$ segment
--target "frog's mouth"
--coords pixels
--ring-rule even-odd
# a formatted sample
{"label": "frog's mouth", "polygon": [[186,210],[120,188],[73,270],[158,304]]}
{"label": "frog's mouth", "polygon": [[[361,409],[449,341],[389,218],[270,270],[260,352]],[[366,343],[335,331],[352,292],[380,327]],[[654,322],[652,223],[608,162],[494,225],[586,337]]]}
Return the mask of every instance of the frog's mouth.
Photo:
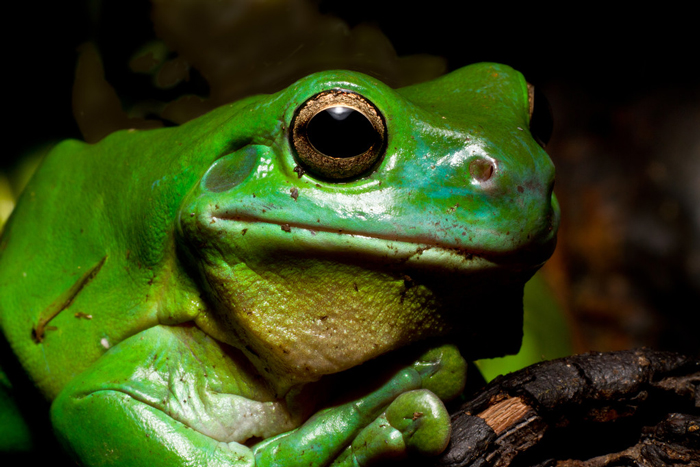
{"label": "frog's mouth", "polygon": [[321,224],[313,225],[292,222],[286,223],[239,213],[232,214],[224,212],[211,215],[206,225],[217,232],[225,231],[236,236],[242,241],[256,249],[276,250],[280,252],[299,253],[306,256],[331,257],[352,262],[369,261],[387,266],[446,272],[460,272],[465,273],[489,270],[507,270],[511,274],[530,276],[550,257],[556,244],[556,235],[552,233],[535,248],[525,248],[506,254],[447,244],[419,236],[409,237],[355,231],[330,227]]}

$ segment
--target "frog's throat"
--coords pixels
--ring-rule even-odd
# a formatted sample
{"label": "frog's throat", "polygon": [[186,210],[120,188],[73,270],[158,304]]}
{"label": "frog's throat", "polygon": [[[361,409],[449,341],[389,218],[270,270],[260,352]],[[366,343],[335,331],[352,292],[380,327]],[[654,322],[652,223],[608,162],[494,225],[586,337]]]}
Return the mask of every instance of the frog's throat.
{"label": "frog's throat", "polygon": [[[513,321],[520,333],[517,317],[521,315],[522,286],[537,269],[531,265],[500,264],[458,249],[388,238],[378,238],[352,232],[323,229],[311,226],[265,222],[253,217],[212,216],[186,217],[186,231],[205,260],[204,275],[218,306],[212,322],[205,320],[197,323],[207,334],[242,350],[262,375],[275,386],[276,393],[283,394],[293,385],[317,380],[323,375],[340,372],[412,342],[445,335],[459,328],[470,336],[494,319]],[[516,301],[509,300],[502,313],[483,313],[483,319],[470,317],[468,302],[478,310],[485,304],[491,309],[501,309],[497,298],[505,290],[513,290]],[[339,280],[320,280],[336,274],[325,270],[329,265],[346,274]],[[324,335],[325,353],[314,346],[318,335]],[[265,306],[284,302],[284,307],[270,311]],[[371,327],[356,316],[370,315]],[[318,307],[333,303],[332,310],[319,311]],[[356,307],[359,299],[367,304],[365,311]],[[330,290],[333,298],[317,300]],[[288,281],[300,286],[292,289],[284,285]],[[345,341],[345,335],[354,336],[350,343]],[[295,310],[292,325],[289,310]],[[489,356],[501,355],[490,349]]]}
{"label": "frog's throat", "polygon": [[482,252],[440,243],[431,239],[417,238],[403,238],[397,235],[386,235],[333,228],[321,225],[311,225],[300,223],[282,223],[244,214],[229,215],[225,214],[214,214],[206,225],[210,229],[234,232],[252,237],[264,236],[268,241],[273,239],[277,249],[291,251],[303,248],[303,254],[322,254],[363,258],[374,258],[396,264],[430,270],[472,272],[495,269],[532,274],[550,257],[556,242],[556,236],[552,236],[536,254],[516,259],[507,256]]}

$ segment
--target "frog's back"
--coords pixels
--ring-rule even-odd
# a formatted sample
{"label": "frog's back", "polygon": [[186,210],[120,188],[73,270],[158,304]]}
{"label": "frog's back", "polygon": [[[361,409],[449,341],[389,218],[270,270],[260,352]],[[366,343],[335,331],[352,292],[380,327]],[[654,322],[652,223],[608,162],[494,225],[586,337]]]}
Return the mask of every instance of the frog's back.
{"label": "frog's back", "polygon": [[163,311],[163,301],[182,301],[178,293],[191,284],[179,268],[174,253],[174,232],[182,201],[201,177],[203,172],[234,138],[249,137],[256,122],[244,121],[241,125],[243,110],[264,101],[264,96],[254,96],[222,107],[179,127],[144,131],[128,130],[115,132],[95,145],[69,139],[57,145],[46,157],[21,196],[0,237],[0,329],[23,370],[48,400],[52,400],[65,384],[87,368],[109,348],[126,338],[159,323],[174,324],[188,319],[190,311],[182,311],[178,317]]}
{"label": "frog's back", "polygon": [[156,314],[159,277],[172,261],[172,233],[181,199],[193,182],[197,168],[181,154],[188,149],[182,142],[207,129],[201,124],[151,131],[123,131],[111,135],[95,146],[70,139],[58,144],[46,158],[26,188],[0,237],[0,327],[9,346],[29,378],[49,400],[53,399],[65,384],[91,364],[109,348],[125,338],[158,323]]}
{"label": "frog's back", "polygon": [[[37,383],[44,393],[50,396],[59,390],[68,374],[80,371],[85,364],[95,359],[100,354],[88,345],[80,350],[82,357],[73,359],[72,347],[83,347],[81,341],[94,332],[89,313],[82,315],[75,311],[71,313],[74,323],[66,319],[64,311],[75,301],[82,298],[79,290],[82,278],[83,285],[94,278],[95,274],[84,275],[86,271],[99,270],[113,240],[107,227],[101,224],[106,215],[103,203],[105,197],[95,193],[95,184],[88,174],[91,164],[89,146],[76,141],[65,141],[57,146],[47,157],[26,189],[5,228],[0,243],[0,282],[3,292],[0,302],[0,324],[7,340],[29,377]],[[78,320],[84,321],[82,330],[75,329]],[[63,340],[72,335],[71,345]],[[89,170],[78,170],[86,164]]]}

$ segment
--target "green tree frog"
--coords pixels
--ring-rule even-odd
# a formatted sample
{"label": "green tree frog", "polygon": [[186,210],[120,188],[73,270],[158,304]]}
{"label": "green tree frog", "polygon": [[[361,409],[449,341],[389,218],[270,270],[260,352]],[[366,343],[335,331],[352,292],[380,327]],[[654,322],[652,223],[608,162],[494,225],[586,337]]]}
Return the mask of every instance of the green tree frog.
{"label": "green tree frog", "polygon": [[55,147],[31,180],[4,230],[0,243],[0,322],[8,350],[2,363],[13,388],[33,387],[45,402],[56,437],[78,464],[86,466],[356,466],[417,454],[436,455],[449,443],[450,425],[444,402],[461,394],[466,376],[466,359],[499,355],[520,345],[523,284],[553,252],[560,211],[553,193],[554,166],[530,130],[534,93],[521,74],[506,66],[486,63],[465,67],[433,81],[396,90],[365,74],[334,70],[310,75],[276,94],[254,96],[217,109],[182,126],[146,131],[118,131],[93,146],[69,139]]}

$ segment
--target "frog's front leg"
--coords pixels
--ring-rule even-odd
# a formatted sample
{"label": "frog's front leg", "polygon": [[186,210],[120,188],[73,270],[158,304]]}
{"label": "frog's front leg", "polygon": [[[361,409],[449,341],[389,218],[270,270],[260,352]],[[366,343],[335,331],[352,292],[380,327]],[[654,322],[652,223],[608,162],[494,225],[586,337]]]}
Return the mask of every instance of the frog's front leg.
{"label": "frog's front leg", "polygon": [[313,416],[301,428],[265,441],[254,447],[256,466],[293,465],[323,466],[333,461],[333,467],[370,465],[389,458],[400,458],[411,452],[427,455],[438,455],[447,445],[451,433],[450,418],[437,392],[445,400],[452,399],[462,392],[466,376],[466,363],[454,345],[445,345],[426,351],[413,364],[397,373],[386,383],[369,395],[348,403],[321,411]]}
{"label": "frog's front leg", "polygon": [[194,327],[156,326],[119,343],[64,388],[52,405],[51,416],[55,433],[70,455],[82,466],[196,466],[207,467],[255,466],[252,450],[241,443],[247,438],[268,436],[292,429],[296,426],[287,416],[283,405],[262,393],[255,394],[256,400],[250,396],[251,386],[240,361],[234,361],[216,342]]}
{"label": "frog's front leg", "polygon": [[[288,412],[285,404],[255,387],[256,376],[245,360],[235,358],[197,328],[157,326],[134,336],[119,344],[98,360],[95,365],[66,386],[52,406],[52,421],[57,435],[68,451],[83,466],[181,465],[198,466],[330,465],[359,436],[373,439],[385,437],[386,431],[372,432],[373,423],[385,419],[409,441],[393,450],[400,453],[411,447],[418,431],[404,422],[423,410],[419,405],[410,403],[410,391],[431,385],[443,374],[450,374],[442,363],[450,359],[423,358],[397,373],[379,389],[357,400],[319,412],[297,430],[299,422]],[[386,455],[376,449],[362,449],[356,441],[348,459],[361,459],[364,464]],[[266,439],[251,450],[242,442],[255,437]],[[423,391],[431,397],[441,403],[431,391]],[[439,423],[449,427],[449,419]]]}
{"label": "frog's front leg", "polygon": [[129,395],[115,391],[102,391],[75,399],[68,395],[57,400],[52,411],[52,422],[56,434],[68,452],[80,465],[92,467],[103,466],[118,466],[122,467],[143,466],[163,467],[168,466],[219,467],[230,466],[254,466],[255,462],[250,449],[236,442],[224,443],[202,434],[175,420],[160,410],[136,400]]}

